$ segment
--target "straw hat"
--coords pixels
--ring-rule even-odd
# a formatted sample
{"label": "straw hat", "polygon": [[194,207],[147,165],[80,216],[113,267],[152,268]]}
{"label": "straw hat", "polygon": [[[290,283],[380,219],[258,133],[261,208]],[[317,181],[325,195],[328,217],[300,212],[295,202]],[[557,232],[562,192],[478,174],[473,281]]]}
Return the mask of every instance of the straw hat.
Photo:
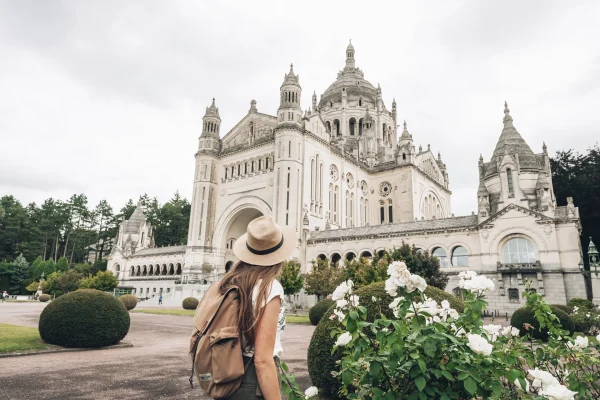
{"label": "straw hat", "polygon": [[293,228],[286,226],[282,227],[275,223],[271,216],[262,216],[253,220],[248,224],[247,233],[243,234],[235,243],[233,247],[233,252],[240,260],[252,265],[267,266],[275,265],[287,259],[293,252],[297,245],[297,235]]}

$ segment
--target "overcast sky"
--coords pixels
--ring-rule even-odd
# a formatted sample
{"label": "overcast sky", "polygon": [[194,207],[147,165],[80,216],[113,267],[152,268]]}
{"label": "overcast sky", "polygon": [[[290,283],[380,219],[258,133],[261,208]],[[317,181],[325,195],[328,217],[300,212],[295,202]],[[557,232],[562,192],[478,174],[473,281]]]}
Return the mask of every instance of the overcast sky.
{"label": "overcast sky", "polygon": [[281,1],[68,1],[0,0],[0,196],[11,193],[24,203],[40,202],[49,197],[66,199],[75,193],[85,193],[93,204],[105,198],[118,210],[126,200],[147,193],[165,203],[176,190],[190,200],[197,142],[205,109],[215,96],[222,120],[221,132],[225,133],[245,115],[253,98],[260,112],[276,114],[280,86],[291,61],[303,87],[303,109],[309,108],[313,90],[319,95],[334,81],[345,60],[345,49],[351,37],[357,65],[374,85],[380,84],[388,110],[395,96],[400,122],[405,118],[417,146],[430,144],[434,152],[440,151],[449,171],[453,212],[460,216],[476,210],[477,164],[480,152],[488,162],[502,129],[503,103],[507,100],[517,129],[537,154],[545,141],[551,154],[570,147],[583,152],[600,138],[600,5],[599,1],[393,1],[386,5],[377,2]]}

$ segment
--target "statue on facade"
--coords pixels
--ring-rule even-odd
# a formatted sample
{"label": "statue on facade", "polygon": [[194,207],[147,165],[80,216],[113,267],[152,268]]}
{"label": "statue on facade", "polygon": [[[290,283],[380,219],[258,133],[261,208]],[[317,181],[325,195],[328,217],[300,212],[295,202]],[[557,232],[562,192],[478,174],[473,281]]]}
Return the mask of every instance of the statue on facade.
{"label": "statue on facade", "polygon": [[568,217],[575,217],[575,208],[572,197],[567,197],[567,213]]}

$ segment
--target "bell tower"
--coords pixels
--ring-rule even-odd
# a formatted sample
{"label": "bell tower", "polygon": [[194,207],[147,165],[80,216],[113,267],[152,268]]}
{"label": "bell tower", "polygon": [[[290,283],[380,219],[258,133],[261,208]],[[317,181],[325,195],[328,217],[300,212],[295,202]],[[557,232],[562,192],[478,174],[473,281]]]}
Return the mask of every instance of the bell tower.
{"label": "bell tower", "polygon": [[299,75],[296,75],[293,70],[293,64],[291,64],[289,73],[285,74],[283,83],[280,88],[280,105],[278,111],[278,125],[288,125],[301,126],[302,122],[301,94],[302,90],[299,81]]}

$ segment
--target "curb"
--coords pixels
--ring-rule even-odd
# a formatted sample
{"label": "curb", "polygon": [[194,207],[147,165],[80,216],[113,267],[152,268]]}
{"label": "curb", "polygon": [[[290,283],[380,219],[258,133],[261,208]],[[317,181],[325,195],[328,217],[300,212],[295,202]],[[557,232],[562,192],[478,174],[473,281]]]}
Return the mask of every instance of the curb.
{"label": "curb", "polygon": [[135,347],[130,343],[120,343],[120,344],[109,346],[97,348],[56,348],[45,350],[26,352],[18,353],[20,352],[13,352],[4,354],[0,354],[0,358],[7,358],[16,357],[37,355],[58,353],[73,352],[93,351],[100,350],[107,350],[125,348],[130,348]]}

